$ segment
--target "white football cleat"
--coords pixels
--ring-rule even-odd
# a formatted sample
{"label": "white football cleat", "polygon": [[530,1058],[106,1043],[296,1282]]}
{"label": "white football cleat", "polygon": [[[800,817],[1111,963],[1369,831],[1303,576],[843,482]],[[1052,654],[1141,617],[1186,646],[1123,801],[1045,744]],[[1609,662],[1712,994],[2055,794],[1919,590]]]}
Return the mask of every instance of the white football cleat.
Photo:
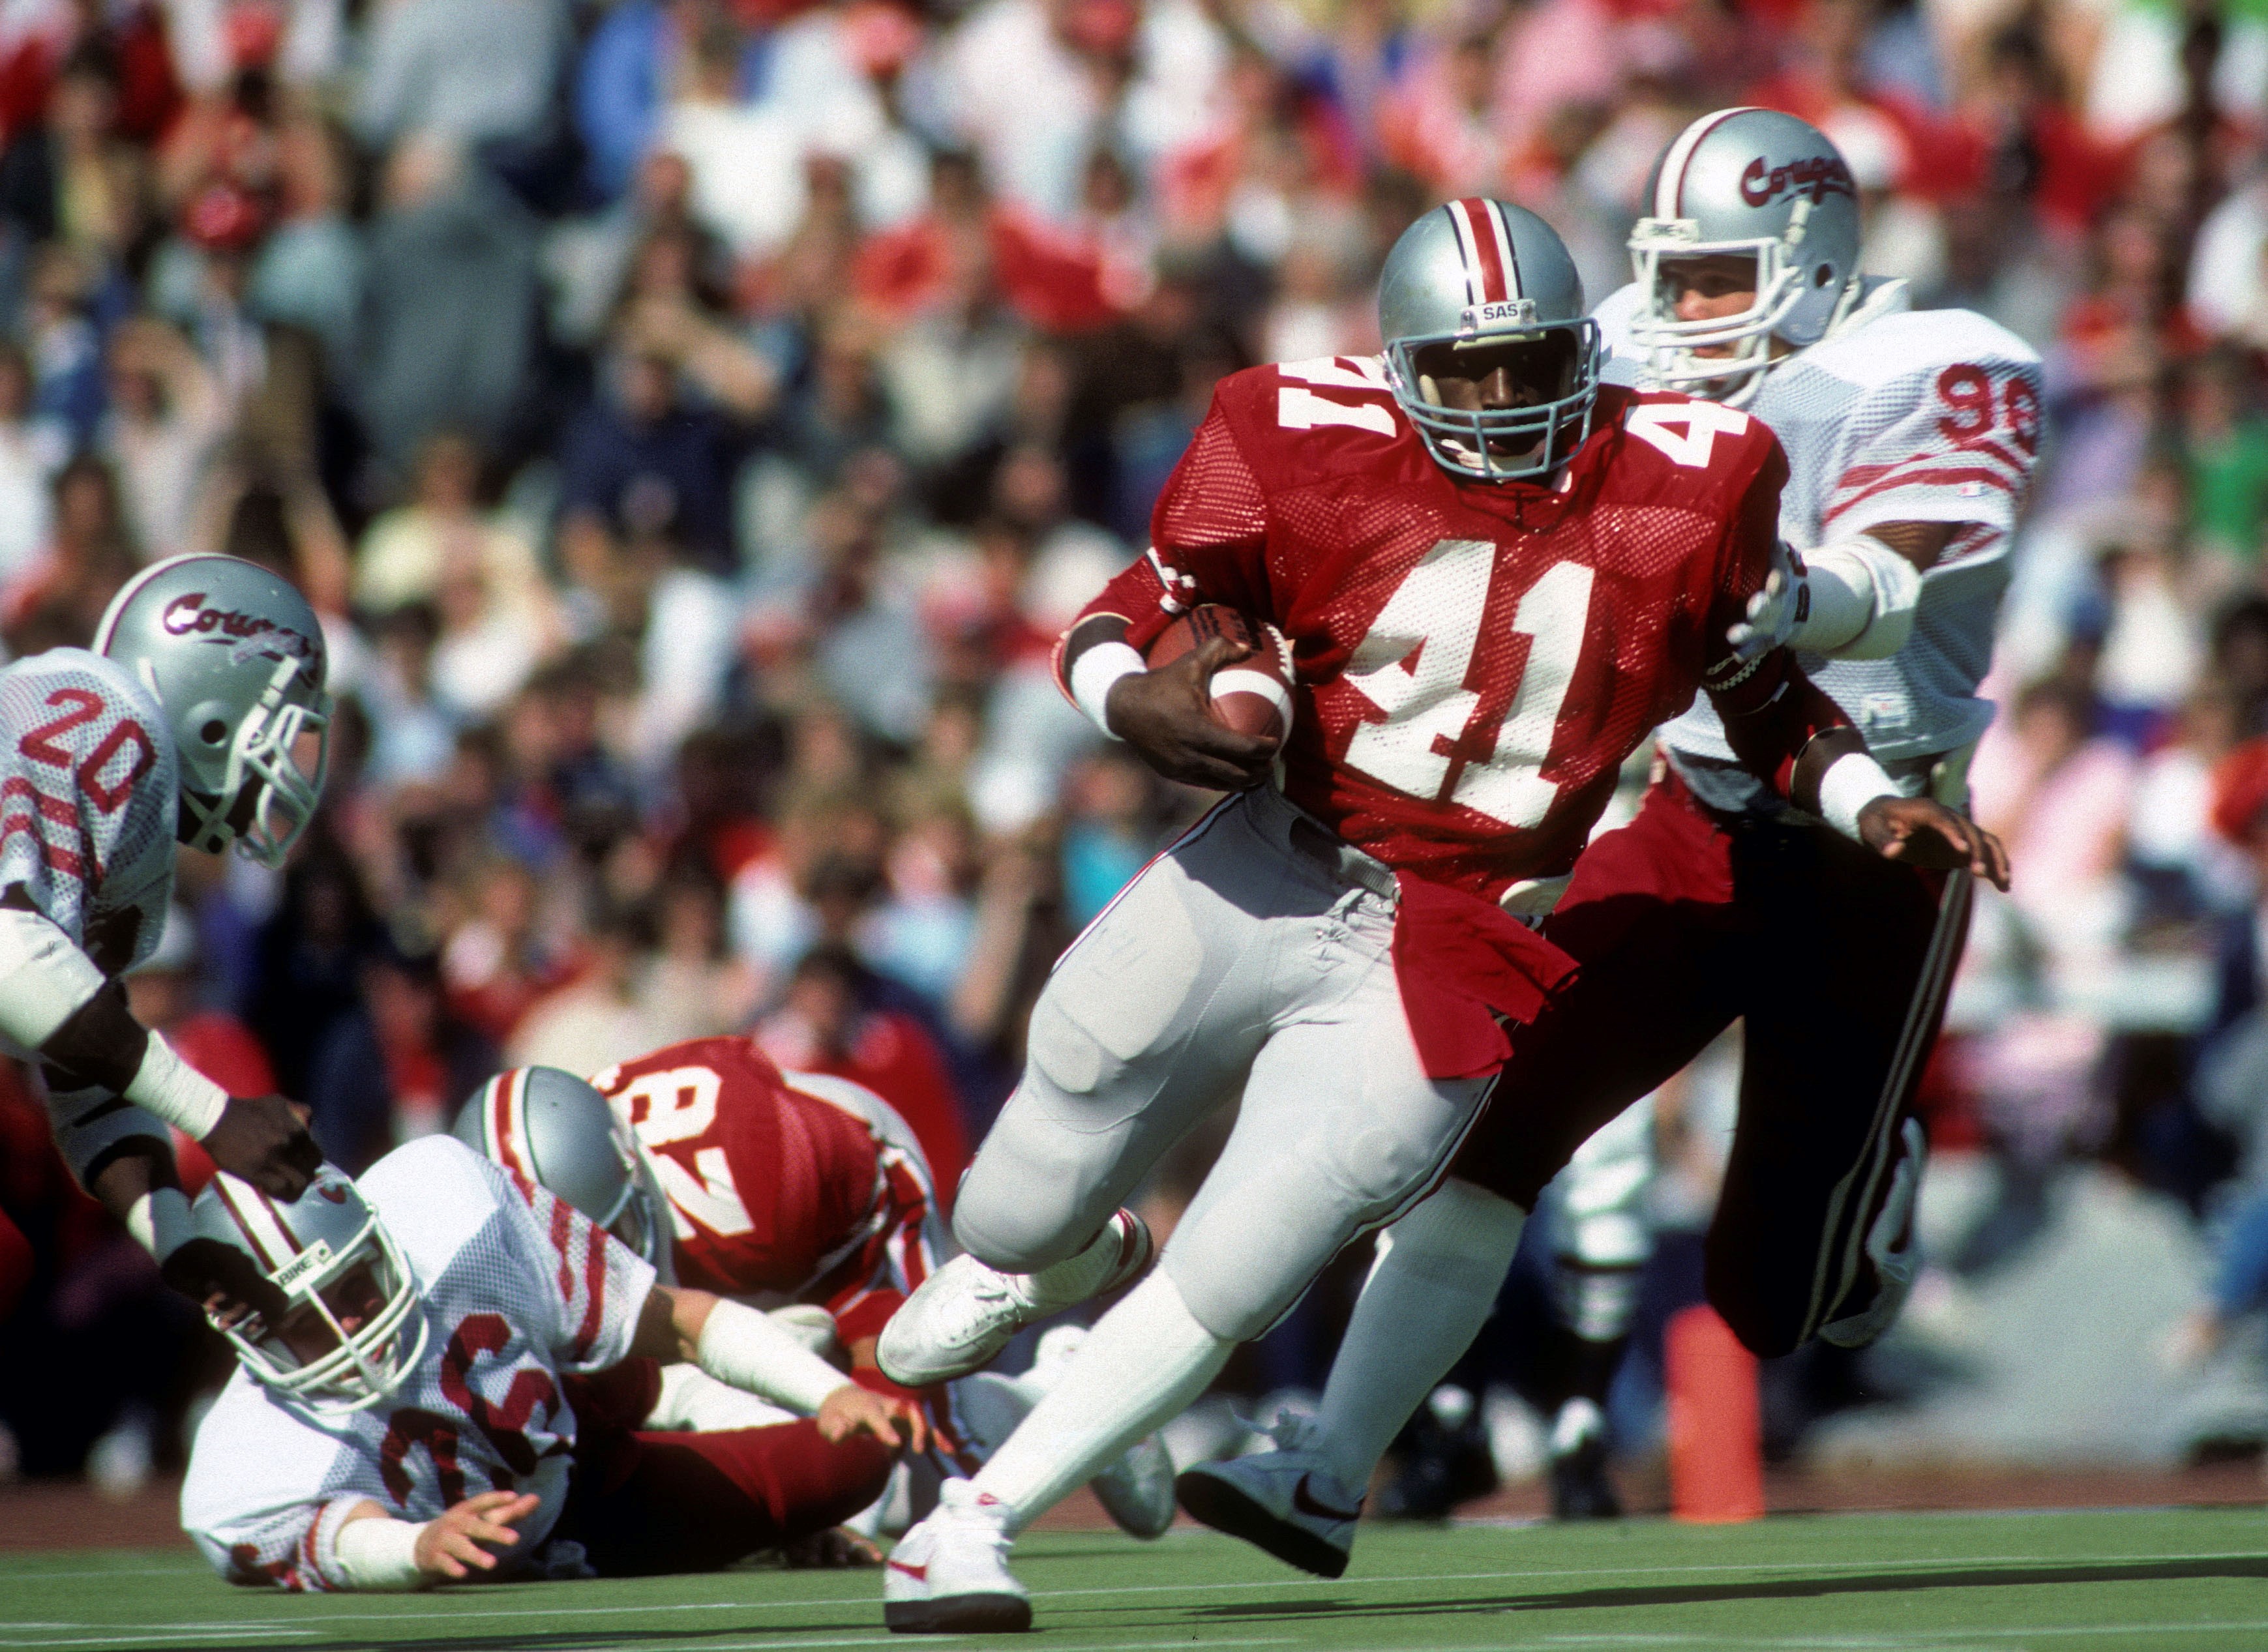
{"label": "white football cleat", "polygon": [[1148,1266],[1153,1247],[1147,1226],[1131,1211],[1122,1208],[1110,1218],[1096,1238],[1073,1257],[1032,1274],[1002,1273],[966,1254],[951,1259],[919,1286],[886,1324],[879,1339],[875,1357],[883,1372],[900,1385],[918,1389],[965,1376],[993,1359],[1024,1325],[1128,1282]]}
{"label": "white football cleat", "polygon": [[907,1532],[892,1551],[884,1568],[885,1620],[891,1632],[915,1634],[1003,1633],[1028,1631],[1032,1623],[1027,1591],[1006,1568],[1006,1554],[1012,1542],[1006,1505],[958,1478],[943,1484],[937,1509]]}
{"label": "white football cleat", "polygon": [[1348,1562],[1364,1498],[1344,1486],[1308,1443],[1314,1438],[1311,1420],[1286,1415],[1270,1428],[1280,1448],[1234,1459],[1196,1465],[1181,1475],[1175,1484],[1182,1507],[1202,1523],[1255,1545],[1283,1561],[1327,1579],[1342,1576]]}

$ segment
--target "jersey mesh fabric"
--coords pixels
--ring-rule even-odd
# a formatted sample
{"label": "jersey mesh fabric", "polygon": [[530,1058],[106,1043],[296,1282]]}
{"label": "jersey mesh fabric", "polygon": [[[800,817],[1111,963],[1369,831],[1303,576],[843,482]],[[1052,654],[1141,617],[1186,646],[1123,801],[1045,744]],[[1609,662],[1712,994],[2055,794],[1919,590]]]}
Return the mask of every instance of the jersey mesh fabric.
{"label": "jersey mesh fabric", "polygon": [[113,662],[84,650],[57,649],[16,663],[0,673],[0,889],[21,885],[32,907],[77,943],[107,974],[117,974],[147,958],[158,945],[172,883],[178,789],[177,756],[158,707],[145,689]]}
{"label": "jersey mesh fabric", "polygon": [[[1801,655],[1806,673],[1844,708],[1876,753],[1921,782],[1926,760],[1981,735],[1992,709],[1976,692],[1988,668],[1999,605],[2008,581],[2010,538],[2036,458],[2041,381],[2038,357],[2015,336],[1970,312],[1905,310],[1901,293],[1877,283],[1867,296],[1860,321],[1772,370],[1749,409],[1773,427],[1786,451],[1792,475],[1781,498],[1780,532],[1800,550],[1899,520],[1968,524],[1924,578],[1911,641],[1891,660],[1845,661]],[[1728,810],[1778,806],[1734,765],[1720,724],[1708,707],[1697,705],[1663,732],[1665,744],[1705,801]],[[1597,312],[1620,373],[1633,373],[1643,360],[1631,344],[1627,322],[1638,290],[1631,285],[1605,300]]]}
{"label": "jersey mesh fabric", "polygon": [[593,1081],[637,1136],[670,1198],[676,1277],[684,1283],[737,1297],[811,1303],[828,1308],[846,1346],[873,1335],[935,1265],[931,1178],[909,1128],[873,1094],[840,1079],[811,1079],[796,1088],[750,1039],[714,1037],[671,1046],[597,1075]]}
{"label": "jersey mesh fabric", "polygon": [[1226,603],[1270,620],[1291,641],[1299,682],[1284,761],[1285,794],[1351,843],[1392,866],[1492,899],[1513,881],[1565,871],[1610,794],[1620,762],[1651,730],[1690,703],[1706,671],[1727,655],[1723,634],[1765,576],[1784,462],[1766,429],[1738,414],[1671,395],[1602,391],[1588,438],[1557,488],[1458,480],[1433,462],[1369,364],[1344,361],[1253,369],[1223,380],[1204,427],[1162,494],[1152,523],[1154,554],[1118,576],[1086,612],[1123,614],[1139,648],[1191,598]]}
{"label": "jersey mesh fabric", "polygon": [[409,1261],[431,1332],[419,1366],[389,1399],[361,1413],[318,1420],[275,1398],[239,1369],[198,1430],[182,1497],[182,1524],[214,1568],[232,1581],[317,1590],[343,1586],[334,1546],[341,1516],[364,1500],[409,1523],[431,1519],[461,1499],[492,1488],[535,1492],[543,1505],[523,1524],[509,1564],[526,1560],[541,1546],[563,1505],[578,1422],[560,1379],[611,1367],[626,1358],[654,1275],[640,1259],[541,1187],[521,1180],[446,1135],[410,1142],[381,1160],[357,1184]]}

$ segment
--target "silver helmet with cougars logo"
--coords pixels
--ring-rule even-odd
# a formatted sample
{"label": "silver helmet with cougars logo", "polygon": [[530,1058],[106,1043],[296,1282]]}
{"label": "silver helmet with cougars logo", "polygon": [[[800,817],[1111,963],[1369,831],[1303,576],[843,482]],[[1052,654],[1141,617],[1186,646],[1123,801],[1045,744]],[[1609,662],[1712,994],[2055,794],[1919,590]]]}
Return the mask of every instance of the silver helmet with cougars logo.
{"label": "silver helmet with cougars logo", "polygon": [[[282,577],[251,562],[219,554],[189,554],[156,563],[128,583],[109,603],[92,645],[138,679],[160,704],[180,759],[180,842],[217,854],[234,841],[247,858],[277,867],[314,814],[327,773],[331,700],[326,687],[327,656],[320,623],[306,598]],[[300,769],[294,749],[308,737],[315,741],[313,773]]]}
{"label": "silver helmet with cougars logo", "polygon": [[345,1172],[326,1163],[298,1200],[281,1202],[225,1171],[216,1174],[191,1208],[192,1233],[243,1252],[283,1294],[286,1305],[280,1322],[215,1320],[250,1377],[278,1395],[320,1414],[339,1415],[367,1409],[395,1393],[422,1359],[431,1333],[412,1268],[378,1215]]}
{"label": "silver helmet with cougars logo", "polygon": [[[1666,150],[1651,188],[1651,215],[1639,219],[1629,241],[1641,297],[1631,324],[1634,342],[1649,353],[1651,382],[1738,406],[1753,397],[1771,362],[1774,337],[1799,349],[1818,342],[1859,288],[1859,221],[1856,185],[1845,158],[1822,131],[1793,115],[1763,108],[1735,107],[1705,115],[1687,127]],[[1675,315],[1677,261],[1727,255],[1754,260],[1753,302],[1735,315],[1683,321]]]}
{"label": "silver helmet with cougars logo", "polygon": [[[1454,473],[1499,481],[1550,474],[1584,442],[1598,387],[1601,356],[1598,325],[1587,316],[1580,278],[1559,236],[1543,219],[1519,206],[1484,198],[1466,198],[1428,211],[1403,232],[1386,259],[1380,280],[1379,311],[1388,379],[1397,400],[1436,461]],[[1469,412],[1443,405],[1438,384],[1441,354],[1525,346],[1516,372],[1532,379],[1538,400],[1531,406]]]}

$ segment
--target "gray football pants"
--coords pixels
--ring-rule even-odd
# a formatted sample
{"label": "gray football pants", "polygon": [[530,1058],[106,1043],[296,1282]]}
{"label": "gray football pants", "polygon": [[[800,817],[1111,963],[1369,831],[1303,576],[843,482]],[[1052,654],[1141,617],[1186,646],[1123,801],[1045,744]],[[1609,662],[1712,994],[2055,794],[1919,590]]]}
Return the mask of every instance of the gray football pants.
{"label": "gray football pants", "polygon": [[1431,1188],[1477,1114],[1490,1079],[1429,1080],[1407,1029],[1390,954],[1395,896],[1390,870],[1346,845],[1269,789],[1226,802],[1143,872],[1065,953],[1035,1009],[1023,1079],[982,1146],[956,1201],[956,1237],[983,1262],[1008,1271],[1030,1272],[1076,1253],[1166,1152],[1215,1107],[1241,1095],[1241,1108],[1226,1148],[1166,1246],[1160,1261],[1200,1324],[1225,1340],[1250,1340],[1284,1316],[1342,1245],[1393,1218]]}

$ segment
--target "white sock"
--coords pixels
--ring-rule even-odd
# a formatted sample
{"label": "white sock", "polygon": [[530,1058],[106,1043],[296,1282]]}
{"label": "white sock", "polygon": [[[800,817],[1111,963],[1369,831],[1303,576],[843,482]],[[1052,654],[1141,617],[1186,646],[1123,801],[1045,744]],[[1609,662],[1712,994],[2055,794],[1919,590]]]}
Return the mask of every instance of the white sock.
{"label": "white sock", "polygon": [[1380,1237],[1380,1255],[1366,1280],[1331,1369],[1318,1417],[1321,1451],[1332,1472],[1348,1490],[1360,1496],[1393,1437],[1468,1347],[1491,1311],[1527,1219],[1518,1207],[1468,1182],[1452,1179]]}
{"label": "white sock", "polygon": [[1013,1276],[1016,1288],[1033,1307],[1051,1312],[1071,1307],[1094,1295],[1117,1265],[1124,1238],[1115,1215],[1088,1245],[1070,1258],[1031,1274]]}
{"label": "white sock", "polygon": [[1012,1531],[1018,1531],[1160,1425],[1191,1404],[1224,1366],[1235,1344],[1214,1335],[1195,1319],[1168,1275],[1156,1271],[1100,1321],[1064,1365],[1048,1392],[974,1478],[975,1486],[1010,1506]]}

